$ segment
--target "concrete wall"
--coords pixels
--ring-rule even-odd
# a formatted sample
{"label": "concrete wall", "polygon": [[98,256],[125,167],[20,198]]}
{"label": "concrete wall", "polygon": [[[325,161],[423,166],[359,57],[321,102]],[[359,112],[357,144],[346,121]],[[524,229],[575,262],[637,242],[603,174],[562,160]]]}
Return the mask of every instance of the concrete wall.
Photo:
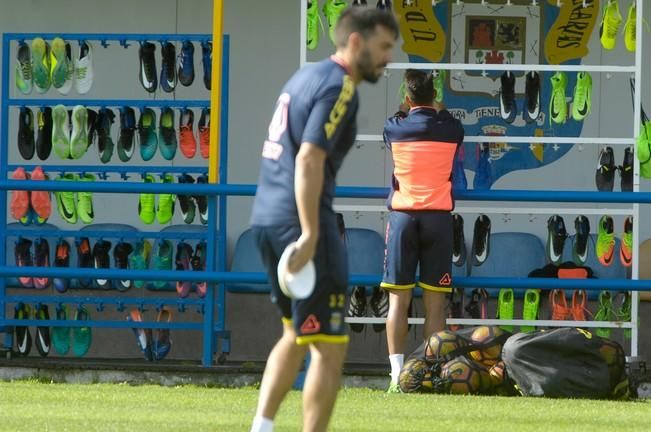
{"label": "concrete wall", "polygon": [[[276,98],[282,85],[299,65],[299,1],[281,0],[263,3],[255,0],[225,1],[224,28],[231,36],[231,73],[229,119],[229,181],[233,183],[255,183],[258,173],[260,148]],[[6,32],[211,33],[211,0],[117,0],[110,2],[95,0],[27,0],[23,1],[1,0],[0,28]],[[227,319],[233,334],[232,359],[264,359],[280,330],[277,314],[264,295],[246,296],[229,294]],[[515,172],[500,179],[493,188],[500,189],[594,190],[594,170],[601,145],[576,146],[559,161],[539,169]],[[593,111],[586,121],[583,136],[629,136],[633,127],[627,75],[615,74],[611,77],[593,73]],[[137,80],[138,66],[137,45],[127,49],[114,45],[106,49],[96,47],[96,81],[88,98],[149,98]],[[384,186],[388,184],[391,158],[380,143],[359,142],[352,151],[339,174],[339,185]],[[400,71],[392,71],[375,86],[365,84],[360,87],[361,106],[358,118],[359,134],[379,134],[385,117],[395,110]],[[109,196],[95,200],[97,222],[118,221],[131,224],[141,229],[154,230],[160,228],[143,226],[137,218],[137,196]],[[95,332],[96,338],[90,356],[134,357],[139,355],[129,330],[99,330]],[[349,361],[383,361],[386,352],[385,335],[368,329],[360,335],[354,334]],[[547,216],[526,217],[493,215],[493,231],[527,231],[545,238]],[[229,198],[229,250],[243,229],[247,229],[251,198]],[[605,52],[599,47],[598,30],[594,30],[587,62],[593,64],[631,64],[633,56],[626,52],[621,41],[615,51]],[[200,358],[200,339],[192,331],[174,333],[175,346],[170,358]],[[384,214],[362,212],[346,215],[347,225],[373,228],[381,232],[384,226]],[[180,99],[201,99],[210,96],[201,84],[200,55],[196,49],[197,81],[191,88],[179,87],[174,97]],[[20,162],[15,146],[17,112],[12,109],[10,127],[10,163]],[[323,33],[321,45],[310,57],[314,61],[331,53],[331,44]],[[190,162],[177,155],[174,165],[200,165],[204,162],[197,158]],[[651,86],[644,82],[643,99],[651,111]],[[651,69],[651,57],[647,46],[644,52],[644,70],[646,77]],[[466,214],[466,238],[471,238],[474,214]],[[80,163],[97,163],[96,149],[92,148]],[[198,320],[201,316],[191,311],[183,315],[175,314],[175,319]],[[643,333],[642,353],[649,353],[647,324]],[[651,237],[651,226],[644,224],[640,231],[642,240]],[[120,319],[124,314],[107,311],[101,317]],[[66,229],[71,229],[55,215],[49,221]],[[621,164],[623,147],[615,147],[616,161]],[[618,233],[622,228],[623,218],[618,216],[615,220]],[[405,61],[405,55],[397,51],[394,61]],[[594,231],[599,217],[591,215],[590,221]],[[650,191],[649,182],[642,181],[641,190]],[[643,207],[641,221],[648,217],[648,207]],[[60,164],[53,155],[45,164]],[[173,97],[158,91],[156,99]],[[651,21],[651,8],[647,7],[644,15]],[[183,223],[178,211],[173,223]],[[416,330],[412,330],[414,345],[418,339]],[[158,156],[154,162],[158,165],[165,162]],[[565,220],[571,232],[571,218]],[[130,294],[150,296],[150,292]],[[52,89],[47,95],[58,97]],[[472,173],[468,172],[468,180],[472,183]],[[644,304],[642,315],[649,310]],[[368,204],[381,204],[369,199]],[[117,123],[113,133],[117,137]],[[12,95],[17,96],[12,84]]]}

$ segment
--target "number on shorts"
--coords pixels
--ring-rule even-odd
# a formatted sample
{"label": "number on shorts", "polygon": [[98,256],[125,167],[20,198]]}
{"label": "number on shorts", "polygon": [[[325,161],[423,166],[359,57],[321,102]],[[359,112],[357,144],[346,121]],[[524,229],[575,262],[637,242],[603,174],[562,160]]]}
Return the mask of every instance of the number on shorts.
{"label": "number on shorts", "polygon": [[343,294],[331,294],[330,296],[329,307],[332,308],[343,308],[345,304],[345,295]]}

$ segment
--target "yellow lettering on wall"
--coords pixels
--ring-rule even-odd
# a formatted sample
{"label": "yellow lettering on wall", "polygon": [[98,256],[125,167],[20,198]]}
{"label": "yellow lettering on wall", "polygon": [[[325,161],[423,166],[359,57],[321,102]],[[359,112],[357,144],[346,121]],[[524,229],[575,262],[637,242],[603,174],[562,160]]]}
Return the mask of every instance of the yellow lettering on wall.
{"label": "yellow lettering on wall", "polygon": [[445,54],[446,40],[446,35],[441,25],[436,18],[433,11],[431,0],[412,0],[411,2],[401,1],[394,2],[394,12],[398,15],[401,35],[404,42],[402,48],[405,53],[411,55],[416,55],[424,58],[431,62],[440,62]]}
{"label": "yellow lettering on wall", "polygon": [[[569,60],[580,59],[588,54],[587,46],[599,14],[599,0],[588,2],[587,6],[583,8],[583,0],[565,0],[559,10],[559,15],[546,36],[544,50],[546,59],[549,64],[560,64]],[[557,0],[548,0],[548,3],[556,7]]]}
{"label": "yellow lettering on wall", "polygon": [[348,103],[352,100],[354,93],[354,84],[350,76],[344,75],[343,83],[341,91],[337,100],[330,113],[329,120],[324,126],[327,140],[331,139],[343,117],[344,117],[348,109]]}

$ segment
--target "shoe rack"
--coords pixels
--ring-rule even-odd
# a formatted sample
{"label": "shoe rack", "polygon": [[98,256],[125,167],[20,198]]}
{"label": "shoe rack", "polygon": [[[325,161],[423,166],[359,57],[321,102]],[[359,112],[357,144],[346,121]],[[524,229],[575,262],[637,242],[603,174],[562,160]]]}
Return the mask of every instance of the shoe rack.
{"label": "shoe rack", "polygon": [[[5,347],[11,352],[13,326],[71,327],[78,323],[52,318],[48,320],[16,320],[6,316],[10,305],[21,303],[61,305],[66,304],[93,306],[98,313],[110,306],[121,313],[127,307],[156,310],[175,308],[180,312],[195,310],[203,315],[202,322],[135,322],[93,319],[77,324],[92,327],[198,330],[202,332],[202,364],[207,367],[213,364],[213,355],[219,346],[221,350],[218,362],[223,362],[230,349],[230,334],[225,327],[225,289],[223,283],[209,282],[205,298],[175,298],[158,294],[155,289],[137,293],[132,287],[130,295],[110,290],[111,296],[94,296],[94,290],[60,293],[54,290],[32,291],[14,295],[7,295],[7,282],[10,278],[24,275],[76,279],[81,277],[94,279],[162,281],[189,281],[195,283],[214,280],[214,272],[225,271],[226,255],[226,196],[215,197],[213,188],[206,184],[164,184],[123,181],[132,178],[138,180],[146,174],[177,174],[186,173],[207,174],[209,161],[201,159],[204,165],[190,166],[156,165],[134,159],[126,164],[68,165],[64,163],[48,164],[47,159],[40,164],[47,173],[92,173],[105,180],[109,174],[118,175],[122,181],[64,182],[48,180],[33,182],[5,180],[19,165],[30,171],[37,165],[8,163],[10,135],[17,131],[9,127],[9,112],[26,106],[36,108],[61,104],[70,108],[76,105],[100,109],[124,107],[143,108],[210,108],[209,99],[177,100],[173,93],[162,93],[162,99],[98,99],[64,96],[53,98],[36,95],[25,96],[9,87],[15,64],[15,53],[19,44],[39,37],[49,41],[58,36],[66,41],[88,41],[94,44],[96,57],[109,45],[127,47],[133,43],[180,43],[191,40],[194,44],[212,42],[211,34],[179,34],[3,33],[2,91],[0,115],[0,180],[5,184],[0,201],[0,233],[3,239],[14,237],[48,238],[51,243],[61,238],[73,239],[81,238],[130,240],[147,239],[151,240],[206,241],[206,270],[182,272],[171,270],[148,270],[78,269],[73,262],[70,267],[17,267],[0,264],[0,272],[4,277],[0,279],[0,331],[5,331]],[[37,225],[23,226],[9,223],[7,219],[9,190],[36,190],[125,194],[151,193],[155,194],[168,193],[178,195],[207,195],[209,216],[205,229],[190,226],[179,229],[155,231],[93,229],[92,225],[80,229],[42,229]],[[229,77],[229,35],[223,37],[221,118],[219,142],[219,183],[224,184],[227,178],[228,97]],[[13,253],[4,240],[0,244],[0,256],[13,263]],[[178,134],[178,116],[173,127]],[[55,258],[51,253],[50,261],[52,266]],[[202,79],[199,71],[195,82]],[[53,212],[55,204],[52,196]]]}
{"label": "shoe rack", "polygon": [[[639,203],[651,203],[651,197],[645,193],[639,193],[639,161],[637,156],[636,141],[640,128],[643,37],[643,0],[634,0],[636,5],[636,36],[637,44],[633,65],[533,64],[418,63],[390,63],[386,66],[385,75],[410,68],[414,69],[456,71],[587,72],[605,74],[625,74],[635,78],[634,90],[633,129],[629,136],[611,138],[599,136],[581,137],[525,136],[465,136],[464,142],[498,143],[561,144],[631,146],[634,151],[633,192],[603,192],[560,190],[459,190],[455,192],[456,202],[473,201],[482,201],[478,206],[457,205],[455,212],[462,214],[466,213],[506,215],[527,215],[532,218],[536,215],[632,215],[635,222],[633,226],[633,262],[630,271],[631,279],[585,280],[531,279],[509,278],[496,276],[491,278],[457,277],[454,281],[456,287],[509,288],[574,289],[624,291],[632,290],[631,322],[558,321],[550,320],[508,320],[446,319],[449,325],[518,325],[548,327],[570,326],[623,328],[631,331],[631,359],[638,358],[639,290],[651,291],[651,282],[639,280]],[[338,198],[370,198],[385,199],[389,191],[383,188],[358,186],[338,187]],[[307,30],[307,2],[301,1],[300,10],[299,57],[301,66],[312,63],[308,60],[306,44]],[[335,206],[336,211],[358,214],[362,212],[387,213],[386,205],[365,205],[345,204]],[[351,274],[351,284],[377,285],[381,277],[367,277]],[[358,134],[356,138],[361,142],[383,143],[383,136],[379,134]],[[483,0],[474,2],[487,7],[508,8],[511,2]],[[589,206],[604,203],[632,204],[630,208],[590,208]],[[384,318],[352,318],[355,323],[384,323]],[[556,207],[554,203],[583,203],[586,207],[578,208]],[[518,206],[486,205],[486,203],[503,201],[523,204]],[[600,9],[592,37],[599,37],[599,21],[604,9]],[[531,207],[523,203],[552,203],[547,207]],[[424,324],[423,318],[410,318],[409,322],[413,324]],[[532,0],[531,7],[540,7],[543,2]],[[397,42],[395,49],[400,49],[401,41]],[[432,2],[454,4],[455,0],[447,2]],[[387,107],[387,112],[393,112],[393,107]],[[329,43],[324,35],[322,43]],[[456,0],[457,6],[465,2]],[[621,5],[630,3],[619,0]],[[606,2],[599,2],[602,8]]]}

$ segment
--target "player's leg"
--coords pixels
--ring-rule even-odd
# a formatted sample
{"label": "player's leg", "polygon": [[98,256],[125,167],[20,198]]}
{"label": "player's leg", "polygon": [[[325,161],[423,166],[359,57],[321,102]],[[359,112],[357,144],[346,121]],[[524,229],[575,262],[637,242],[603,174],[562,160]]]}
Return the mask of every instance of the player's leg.
{"label": "player's leg", "polygon": [[266,267],[271,287],[271,299],[279,308],[283,318],[283,334],[272,350],[267,360],[260,388],[258,404],[253,426],[251,430],[255,432],[270,430],[281,403],[287,393],[291,389],[306,354],[307,348],[296,344],[296,333],[292,321],[292,307],[291,300],[282,293],[279,287],[277,277],[277,268],[279,257],[286,245],[298,237],[297,227],[292,228],[268,227],[262,228],[254,227],[253,232],[260,250],[262,259]]}
{"label": "player's leg", "polygon": [[445,329],[445,313],[446,295],[451,292],[452,252],[452,218],[450,213],[434,212],[424,212],[418,216],[419,220],[420,242],[419,249],[420,279],[418,284],[423,290],[423,300],[425,312],[424,338],[428,338],[433,333]]}
{"label": "player's leg", "polygon": [[310,346],[310,365],[306,377],[303,393],[303,431],[326,431],[334,406],[341,381],[342,370],[347,348],[347,343],[316,342]]}
{"label": "player's leg", "polygon": [[299,345],[310,346],[310,365],[307,373],[303,391],[303,431],[326,431],[340,385],[343,364],[349,339],[344,321],[344,316],[348,279],[347,256],[345,247],[337,227],[324,224],[321,228],[320,236],[314,261],[317,275],[317,280],[314,293],[308,299],[295,301],[293,313],[297,336],[296,341]]}
{"label": "player's leg", "polygon": [[398,377],[404,362],[404,353],[408,331],[408,311],[411,300],[411,291],[415,286],[415,273],[418,259],[417,250],[418,243],[415,220],[410,213],[393,211],[389,215],[386,232],[385,263],[383,280],[380,286],[389,291],[389,309],[386,323],[387,341],[391,371],[391,382],[388,391],[397,391]]}
{"label": "player's leg", "polygon": [[303,363],[307,348],[296,344],[296,334],[291,321],[283,320],[283,334],[272,350],[267,360],[265,369],[260,387],[258,404],[256,412],[256,416],[260,416],[273,421],[282,401],[287,393],[292,387],[298,373]]}

